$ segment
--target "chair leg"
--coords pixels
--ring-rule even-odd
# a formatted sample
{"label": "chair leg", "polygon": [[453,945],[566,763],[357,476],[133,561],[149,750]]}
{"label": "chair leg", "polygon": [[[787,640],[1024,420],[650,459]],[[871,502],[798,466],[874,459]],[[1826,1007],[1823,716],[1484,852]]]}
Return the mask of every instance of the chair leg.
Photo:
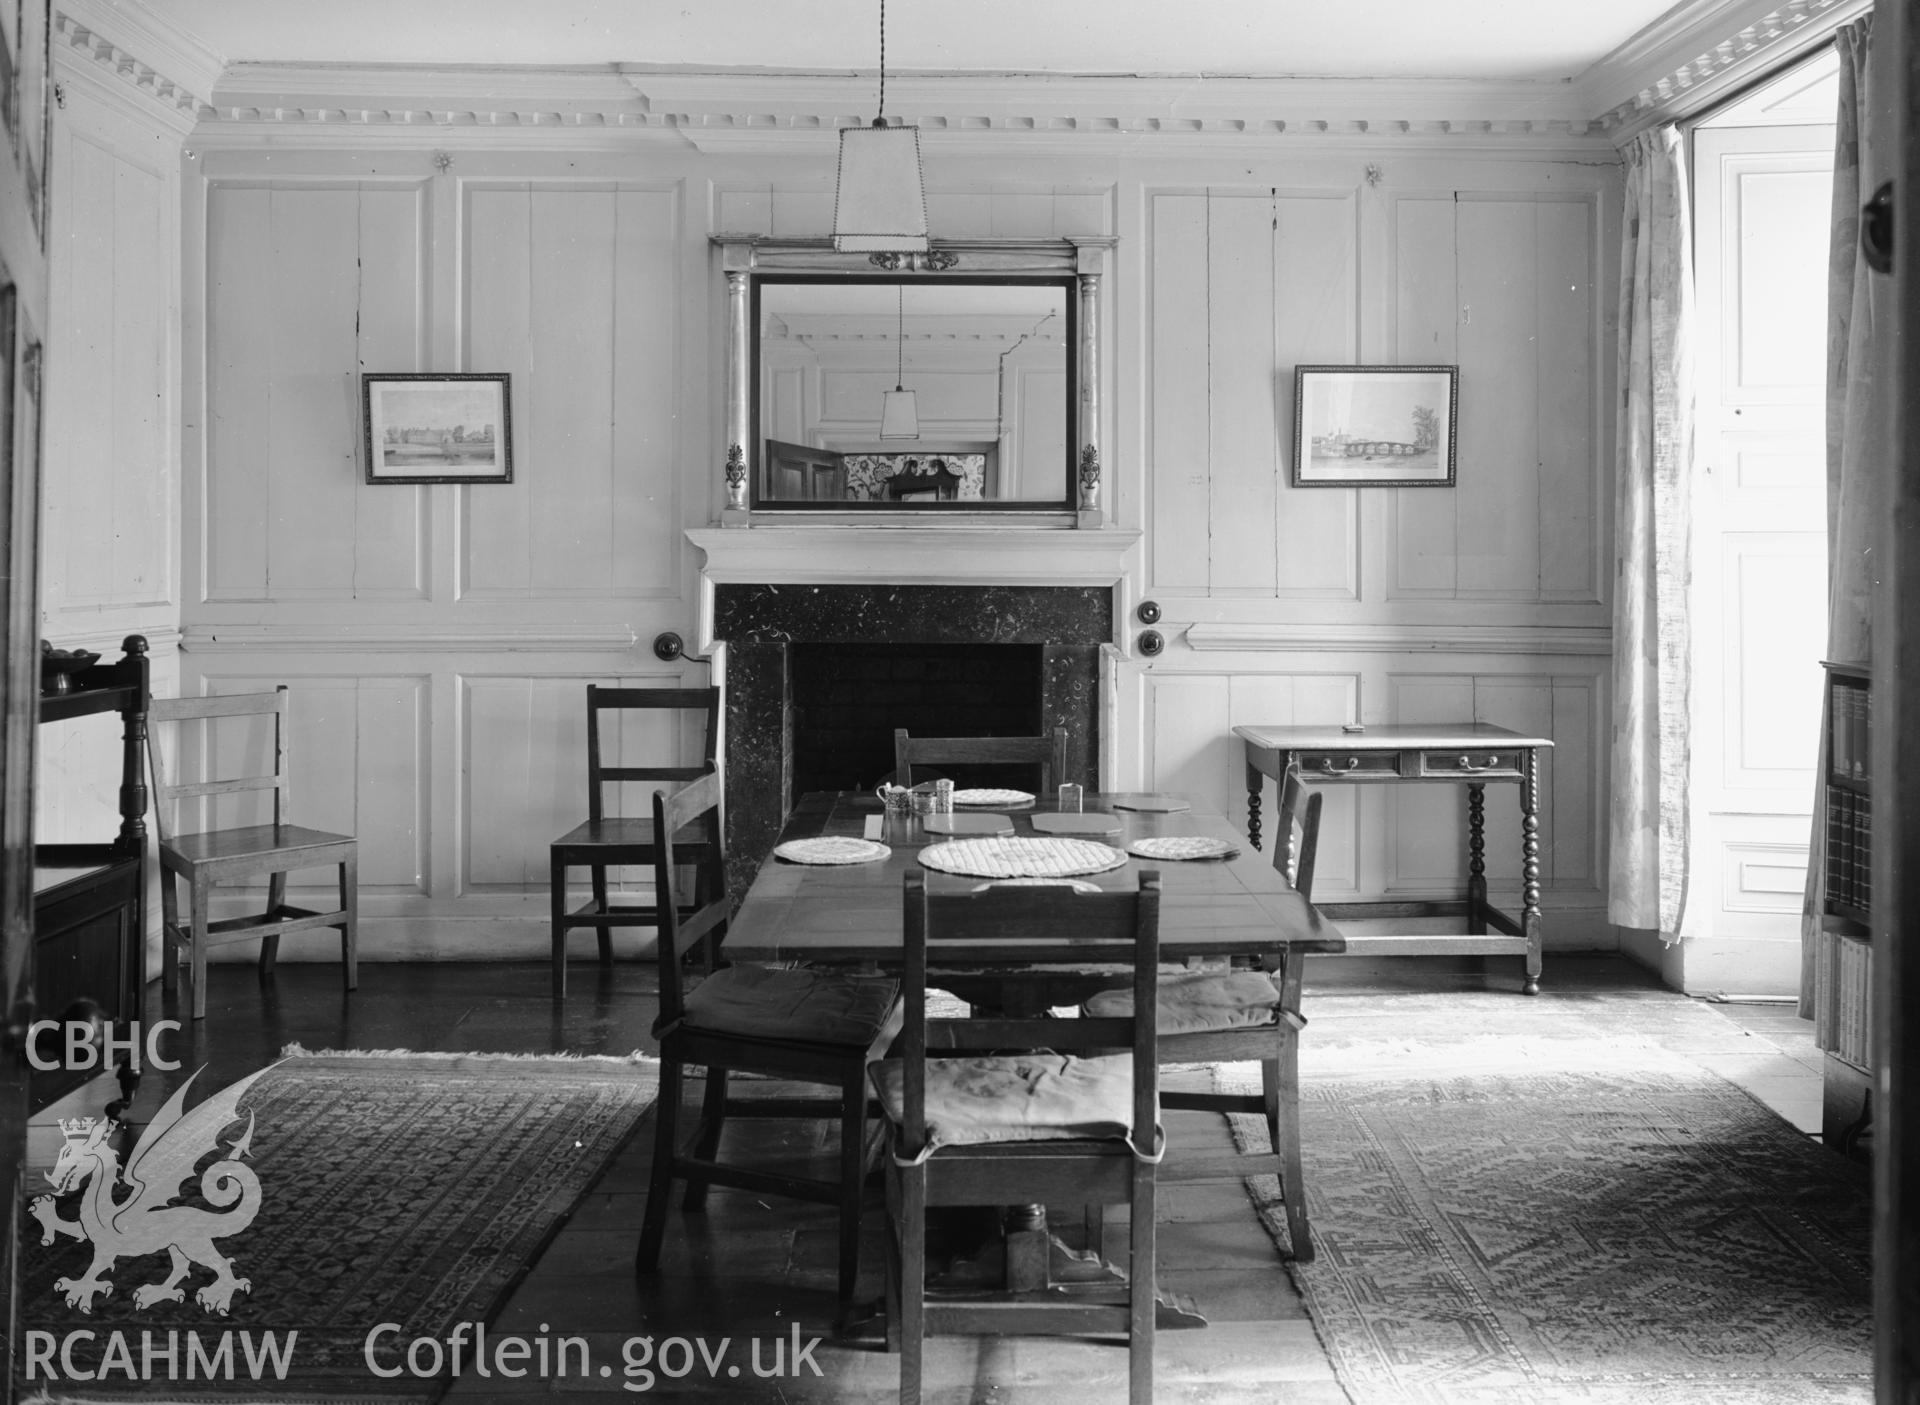
{"label": "chair leg", "polygon": [[550,908],[552,928],[552,994],[556,999],[566,995],[566,883],[567,865],[557,856],[550,861]]}
{"label": "chair leg", "polygon": [[191,1020],[204,1020],[206,1009],[206,973],[209,933],[210,880],[198,872],[193,878],[190,897],[190,945],[189,949],[191,996]]}
{"label": "chair leg", "polygon": [[[259,974],[262,981],[270,978],[274,973],[279,948],[280,934],[270,933],[262,939],[259,955]],[[287,885],[287,875],[283,872],[269,874],[269,880],[266,913],[269,918],[276,917],[285,904]]]}
{"label": "chair leg", "polygon": [[1314,1256],[1305,1200],[1298,1102],[1298,1041],[1290,1029],[1283,1033],[1279,1050],[1273,1059],[1262,1061],[1263,1089],[1268,1125],[1274,1151],[1280,1156],[1282,1168],[1281,1185],[1293,1258],[1298,1262],[1310,1262]]}
{"label": "chair leg", "polygon": [[1131,1204],[1129,1283],[1129,1405],[1152,1405],[1154,1338],[1157,1308],[1155,1292],[1156,1278],[1155,1165],[1135,1160]]}
{"label": "chair leg", "polygon": [[839,1214],[839,1297],[842,1304],[853,1301],[858,1276],[861,1223],[864,1202],[865,1154],[867,1123],[867,1103],[864,1070],[844,1085],[841,1127],[841,1175]]}
{"label": "chair leg", "polygon": [[[728,1092],[728,1072],[724,1067],[708,1066],[702,1105],[700,1132],[691,1154],[696,1158],[710,1161],[716,1159],[724,1123]],[[703,1211],[709,1182],[703,1177],[688,1173],[683,1208],[691,1212]]]}
{"label": "chair leg", "polygon": [[657,1268],[663,1240],[677,1145],[677,1124],[682,1095],[683,1070],[680,1063],[663,1061],[659,1094],[655,1104],[656,1128],[655,1144],[642,1230],[636,1253],[636,1274],[644,1274]]}
{"label": "chair leg", "polygon": [[[609,909],[608,885],[606,867],[602,863],[590,866],[591,884],[596,913],[605,915]],[[612,964],[612,927],[608,922],[602,921],[595,927],[600,962],[604,967]]]}
{"label": "chair leg", "polygon": [[179,982],[178,949],[181,936],[179,921],[177,889],[177,874],[163,866],[160,875],[160,891],[162,910],[161,979],[163,996],[170,998],[177,994]]}
{"label": "chair leg", "polygon": [[898,1224],[901,1230],[900,1281],[900,1344],[901,1366],[899,1398],[903,1405],[918,1405],[921,1395],[925,1317],[926,1225],[927,1180],[924,1165],[903,1168]]}
{"label": "chair leg", "polygon": [[340,925],[344,989],[351,991],[357,988],[357,849],[338,866],[341,891],[341,909],[345,915],[344,923]]}

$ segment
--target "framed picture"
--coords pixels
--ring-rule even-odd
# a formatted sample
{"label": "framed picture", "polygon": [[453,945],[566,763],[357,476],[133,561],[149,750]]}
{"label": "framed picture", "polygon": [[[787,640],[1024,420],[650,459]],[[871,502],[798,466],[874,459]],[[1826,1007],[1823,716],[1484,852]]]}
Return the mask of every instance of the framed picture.
{"label": "framed picture", "polygon": [[362,374],[367,483],[508,483],[512,481],[509,375],[505,373]]}
{"label": "framed picture", "polygon": [[1295,438],[1291,481],[1294,486],[1453,486],[1455,481],[1456,366],[1304,366],[1295,367]]}

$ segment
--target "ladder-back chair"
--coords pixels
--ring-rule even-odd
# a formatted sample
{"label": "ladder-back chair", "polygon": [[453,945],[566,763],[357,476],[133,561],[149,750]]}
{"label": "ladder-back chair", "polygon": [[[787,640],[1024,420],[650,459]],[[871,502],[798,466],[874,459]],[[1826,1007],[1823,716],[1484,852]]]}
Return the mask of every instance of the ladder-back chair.
{"label": "ladder-back chair", "polygon": [[[610,902],[607,871],[610,866],[653,864],[657,838],[651,817],[628,818],[606,813],[605,787],[628,782],[687,782],[716,770],[720,699],[720,688],[607,687],[587,685],[588,819],[550,845],[550,886],[553,994],[564,997],[566,986],[566,945],[568,932],[585,926],[596,930],[601,965],[612,963],[611,929],[616,926],[659,927],[659,899],[642,903]],[[650,712],[698,714],[704,739],[700,762],[689,765],[609,765],[601,726],[607,713]],[[584,905],[569,911],[566,888],[569,869],[588,868],[592,896]],[[687,835],[679,844],[697,844],[702,835]]]}
{"label": "ladder-back chair", "polygon": [[[869,1152],[867,1066],[883,1055],[902,1025],[896,979],[800,969],[723,965],[689,988],[690,967],[712,968],[719,960],[729,914],[720,823],[721,778],[711,772],[671,795],[655,793],[652,812],[657,833],[698,832],[701,899],[689,906],[675,902],[675,857],[664,844],[654,849],[653,864],[660,895],[660,1016],[654,1028],[662,1064],[650,1185],[636,1258],[637,1272],[651,1272],[659,1262],[673,1180],[686,1181],[685,1209],[702,1210],[709,1183],[838,1207],[839,1299],[850,1304],[857,1279],[860,1218]],[[835,1118],[840,1126],[838,1174],[829,1180],[720,1161],[722,1134],[729,1118]],[[736,1072],[835,1088],[832,1098],[733,1097],[728,1078]],[[705,1087],[698,1125],[690,1139],[679,1135],[687,1067],[705,1068]]]}
{"label": "ladder-back chair", "polygon": [[[892,1239],[888,1290],[890,1341],[896,1337],[902,1354],[900,1401],[919,1401],[925,1335],[1125,1335],[1129,1348],[1129,1401],[1151,1401],[1156,1300],[1155,1188],[1162,1141],[1158,1126],[1155,984],[1159,950],[1159,876],[1143,870],[1137,892],[1082,894],[1064,886],[989,886],[974,892],[932,894],[922,872],[905,875],[904,1022],[900,1058],[875,1065],[872,1077],[892,1133],[887,1178]],[[928,1207],[1030,1204],[1085,1210],[1114,1203],[1130,1207],[1130,1250],[1126,1283],[1047,1288],[1005,1300],[982,1301],[977,1290],[944,1301],[926,1292]],[[929,948],[943,961],[1074,967],[1093,961],[1119,961],[1131,967],[1134,1002],[1125,1014],[1107,1018],[926,1019]]]}
{"label": "ladder-back chair", "polygon": [[[187,955],[192,1019],[206,1016],[206,959],[210,948],[259,938],[261,978],[272,975],[282,934],[330,926],[340,930],[344,985],[349,991],[357,987],[357,841],[352,836],[296,826],[288,821],[291,804],[287,738],[287,687],[267,693],[152,700],[149,717],[154,724],[203,722],[203,770],[214,764],[213,724],[226,718],[272,718],[272,773],[190,782],[179,779],[179,766],[170,766],[154,726],[149,735],[149,757],[155,785],[155,812],[161,870],[163,991],[170,996],[177,990],[179,955]],[[218,797],[271,791],[273,820],[266,824],[176,834],[174,805],[187,799],[215,803]],[[338,868],[339,909],[323,912],[286,904],[287,874],[323,865]],[[269,880],[264,913],[212,921],[210,908],[214,885],[264,876]],[[184,878],[189,888],[188,921],[181,923],[175,883]]]}
{"label": "ladder-back chair", "polygon": [[1060,728],[1047,735],[1031,737],[912,737],[905,728],[895,730],[895,783],[909,787],[913,786],[913,767],[953,767],[1023,765],[1038,766],[1040,794],[1049,793],[1067,779],[1067,729]]}
{"label": "ladder-back chair", "polygon": [[[1304,1263],[1314,1257],[1304,1192],[1299,1118],[1298,1039],[1307,1022],[1300,1009],[1304,952],[1280,950],[1260,960],[1258,969],[1162,976],[1158,989],[1159,1057],[1162,1064],[1226,1063],[1258,1060],[1263,1087],[1259,1094],[1167,1089],[1160,1095],[1164,1108],[1252,1114],[1264,1119],[1270,1149],[1241,1152],[1196,1151],[1171,1154],[1161,1169],[1161,1184],[1243,1179],[1258,1174],[1275,1174],[1280,1182],[1293,1257]],[[1301,838],[1275,846],[1274,867],[1286,877],[1289,854],[1294,861],[1290,882],[1310,902],[1323,796],[1316,789],[1302,801],[1298,774],[1288,774],[1282,812],[1300,817]],[[1131,1012],[1134,992],[1116,989],[1091,997],[1083,1007],[1088,1015],[1112,1016]]]}

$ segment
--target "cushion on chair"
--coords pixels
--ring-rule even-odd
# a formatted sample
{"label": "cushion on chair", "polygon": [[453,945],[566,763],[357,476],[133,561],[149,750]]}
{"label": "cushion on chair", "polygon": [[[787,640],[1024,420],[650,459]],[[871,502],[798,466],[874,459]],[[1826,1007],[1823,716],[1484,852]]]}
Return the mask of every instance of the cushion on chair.
{"label": "cushion on chair", "polygon": [[[1270,976],[1261,970],[1162,977],[1157,988],[1158,1032],[1161,1036],[1269,1026],[1276,1024],[1282,995]],[[1120,989],[1102,992],[1088,999],[1083,1008],[1088,1016],[1131,1018],[1133,1011],[1132,990]]]}
{"label": "cushion on chair", "polygon": [[[928,1060],[925,1111],[930,1147],[1051,1139],[1128,1138],[1132,1124],[1132,1056],[1114,1055],[1085,1058],[1041,1052],[1019,1055]],[[904,1117],[904,1063],[898,1059],[875,1062],[869,1072],[885,1115],[897,1126]]]}
{"label": "cushion on chair", "polygon": [[781,969],[739,964],[719,970],[699,984],[685,998],[683,1025],[705,1031],[825,1044],[866,1046],[880,1032],[896,1001],[899,984],[894,979],[819,971]]}

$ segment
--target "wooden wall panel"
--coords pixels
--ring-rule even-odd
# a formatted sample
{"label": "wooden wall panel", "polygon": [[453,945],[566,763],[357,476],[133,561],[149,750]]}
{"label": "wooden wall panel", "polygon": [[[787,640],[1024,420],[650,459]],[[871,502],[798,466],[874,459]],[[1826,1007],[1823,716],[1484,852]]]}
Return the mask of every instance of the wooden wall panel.
{"label": "wooden wall panel", "polygon": [[424,497],[418,489],[364,483],[359,370],[415,370],[422,338],[423,209],[417,188],[314,184],[215,185],[209,199],[209,323],[205,570],[208,600],[354,601],[422,599],[426,588]]}
{"label": "wooden wall panel", "polygon": [[1596,331],[1601,315],[1597,307],[1598,201],[1540,201],[1534,208],[1536,243],[1534,333],[1539,446],[1540,556],[1539,593],[1542,599],[1599,602],[1603,597],[1600,512],[1607,479],[1598,460],[1599,417],[1610,409],[1599,392],[1600,351]]}
{"label": "wooden wall panel", "polygon": [[1150,589],[1159,593],[1202,593],[1208,584],[1209,415],[1208,410],[1208,201],[1204,195],[1157,193],[1151,197],[1151,248],[1146,266],[1151,280],[1148,362],[1149,392]]}
{"label": "wooden wall panel", "polygon": [[1461,597],[1537,599],[1539,591],[1540,521],[1538,366],[1536,358],[1536,232],[1533,203],[1501,200],[1461,200],[1458,205],[1459,395],[1461,410],[1457,427],[1456,552]]}
{"label": "wooden wall panel", "polygon": [[1278,487],[1278,382],[1274,319],[1273,199],[1266,191],[1213,195],[1209,199],[1207,316],[1209,441],[1208,582],[1211,594],[1275,594],[1277,585],[1275,528]]}
{"label": "wooden wall panel", "polygon": [[265,447],[272,442],[272,352],[275,336],[273,289],[276,281],[272,219],[273,191],[263,186],[219,183],[207,191],[206,458],[202,483],[204,535],[203,598],[212,601],[257,601],[267,598],[269,477],[262,469]]}
{"label": "wooden wall panel", "polygon": [[1306,489],[1289,487],[1295,439],[1293,366],[1304,364],[1353,364],[1358,353],[1358,206],[1351,191],[1312,196],[1281,196],[1276,202],[1272,239],[1274,282],[1275,392],[1280,461],[1277,483],[1278,518],[1275,531],[1277,594],[1284,598],[1357,599],[1360,573],[1359,493],[1352,490]]}
{"label": "wooden wall panel", "polygon": [[[1460,356],[1457,292],[1458,229],[1456,200],[1450,193],[1444,197],[1425,195],[1396,198],[1388,206],[1391,225],[1390,273],[1394,308],[1394,328],[1391,360],[1397,364],[1430,365],[1458,364]],[[1452,597],[1458,580],[1455,532],[1459,513],[1454,492],[1434,489],[1389,489],[1393,528],[1389,598]]]}
{"label": "wooden wall panel", "polygon": [[678,322],[678,200],[673,192],[541,185],[515,188],[477,188],[469,193],[468,359],[473,369],[504,369],[514,376],[515,482],[466,490],[462,600],[595,598],[668,593],[678,583],[677,469],[679,370],[674,352]]}

